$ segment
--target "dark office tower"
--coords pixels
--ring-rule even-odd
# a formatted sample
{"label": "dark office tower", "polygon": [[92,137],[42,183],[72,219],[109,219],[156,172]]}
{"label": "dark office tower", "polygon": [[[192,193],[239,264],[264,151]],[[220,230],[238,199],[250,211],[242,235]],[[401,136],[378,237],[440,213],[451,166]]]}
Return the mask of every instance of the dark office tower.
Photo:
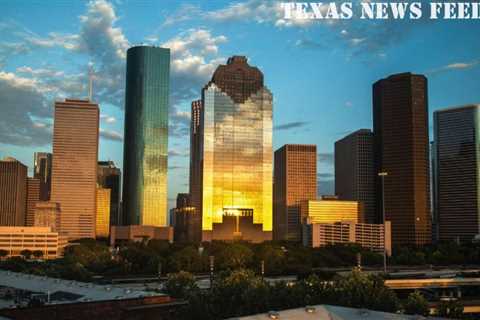
{"label": "dark office tower", "polygon": [[23,226],[25,223],[27,189],[27,168],[25,165],[13,158],[6,158],[0,161],[0,226]]}
{"label": "dark office tower", "polygon": [[[375,143],[374,147],[375,159],[375,174],[386,172],[388,176],[383,176],[386,220],[391,221],[392,227],[392,241],[394,245],[410,244],[415,245],[422,245],[431,242],[431,228],[429,190],[429,149],[428,126],[428,99],[427,80],[425,76],[407,73],[393,75],[376,82],[373,86],[373,115]],[[382,220],[382,178],[376,175],[376,186],[377,190],[376,209],[378,220]]]}
{"label": "dark office tower", "polygon": [[99,105],[86,100],[79,100],[67,99],[63,102],[57,101],[55,105],[53,140],[52,186],[51,201],[60,204],[60,219],[59,230],[67,235],[70,240],[82,238],[95,238],[96,189],[99,125]]}
{"label": "dark office tower", "polygon": [[479,188],[480,184],[480,105],[470,105],[446,109],[434,112],[434,129],[436,182],[436,213],[438,221],[439,240],[452,240],[471,241],[476,235],[480,234],[480,192]]}
{"label": "dark office tower", "polygon": [[354,200],[362,203],[364,210],[364,216],[358,219],[363,223],[376,223],[375,210],[375,180],[374,157],[373,149],[374,143],[374,139],[372,131],[368,129],[360,129],[335,142],[335,193],[340,200]]}
{"label": "dark office tower", "polygon": [[176,208],[181,208],[189,206],[190,201],[189,198],[189,194],[185,193],[180,193],[177,195],[176,204]]}
{"label": "dark office tower", "polygon": [[197,209],[197,213],[200,211],[201,201],[201,154],[202,156],[201,147],[200,121],[202,112],[202,100],[192,101],[191,108],[191,115],[190,138],[190,163],[189,184],[190,204]]}
{"label": "dark office tower", "polygon": [[259,242],[272,239],[272,113],[273,99],[272,95],[263,83],[263,73],[257,68],[249,65],[245,56],[235,56],[228,59],[227,64],[218,66],[210,82],[202,89],[202,106],[203,110],[200,121],[201,134],[202,198],[202,237],[203,241],[241,239],[246,241]]}
{"label": "dark office tower", "polygon": [[40,179],[28,177],[27,180],[27,198],[26,211],[25,226],[34,226],[34,219],[36,205],[40,200],[41,183]]}
{"label": "dark office tower", "polygon": [[120,214],[119,206],[120,204],[120,189],[121,173],[120,169],[116,167],[113,161],[99,161],[97,171],[97,183],[101,189],[110,189],[110,225],[123,225],[123,220]]}
{"label": "dark office tower", "polygon": [[167,173],[168,129],[169,81],[170,50],[165,48],[142,46],[131,47],[127,52],[126,90],[124,150],[123,212],[128,224],[133,225],[167,226]]}
{"label": "dark office tower", "polygon": [[51,185],[52,160],[52,153],[38,152],[34,153],[34,178],[40,179],[40,201],[50,201]]}
{"label": "dark office tower", "polygon": [[274,193],[273,200],[274,211],[273,222],[273,236],[275,240],[282,240],[301,241],[301,232],[300,205],[301,201],[308,200],[315,200],[317,196],[317,158],[316,145],[285,145],[277,150],[274,155],[274,184],[273,189]]}

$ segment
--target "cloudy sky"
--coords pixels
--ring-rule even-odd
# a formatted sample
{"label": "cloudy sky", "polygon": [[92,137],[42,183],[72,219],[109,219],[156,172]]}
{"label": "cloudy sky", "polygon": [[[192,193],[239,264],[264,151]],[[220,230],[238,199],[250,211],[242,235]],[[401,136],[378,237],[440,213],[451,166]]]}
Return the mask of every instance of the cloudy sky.
{"label": "cloudy sky", "polygon": [[101,106],[101,137],[99,154],[101,160],[112,160],[122,166],[125,56],[127,48],[141,43],[164,46],[171,48],[171,91],[169,157],[169,199],[173,200],[178,192],[188,192],[188,174],[190,101],[199,97],[200,89],[208,80],[216,66],[232,55],[247,55],[250,63],[264,71],[266,84],[274,94],[274,149],[286,143],[317,143],[319,154],[319,193],[327,194],[333,191],[333,142],[358,128],[372,128],[371,84],[389,74],[408,71],[425,74],[429,80],[429,112],[445,107],[480,102],[480,21],[394,21],[390,20],[284,21],[278,2],[269,0],[215,1],[95,0],[91,1],[41,0],[22,1],[2,0],[0,22],[0,157],[13,156],[31,167],[34,151],[51,151],[53,101],[67,97],[87,97],[89,67],[95,71],[94,98]]}

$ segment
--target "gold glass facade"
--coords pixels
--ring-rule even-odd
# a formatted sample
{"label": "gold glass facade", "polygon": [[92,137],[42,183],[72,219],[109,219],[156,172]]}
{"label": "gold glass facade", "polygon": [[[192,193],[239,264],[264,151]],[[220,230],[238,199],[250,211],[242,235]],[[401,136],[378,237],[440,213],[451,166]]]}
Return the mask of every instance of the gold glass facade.
{"label": "gold glass facade", "polygon": [[96,224],[96,237],[104,238],[109,237],[110,229],[110,208],[111,190],[104,188],[97,188],[97,201]]}
{"label": "gold glass facade", "polygon": [[310,200],[306,201],[302,201],[300,207],[302,222],[308,217],[309,223],[333,223],[343,221],[351,221],[357,223],[359,216],[362,216],[363,206],[360,202],[354,201],[332,200]]}
{"label": "gold glass facade", "polygon": [[272,94],[264,87],[254,94],[243,103],[236,103],[225,93],[214,84],[210,84],[204,91],[203,164],[203,212],[202,222],[203,230],[212,230],[213,223],[222,223],[224,215],[243,215],[253,211],[253,224],[262,224],[264,231],[272,231]]}

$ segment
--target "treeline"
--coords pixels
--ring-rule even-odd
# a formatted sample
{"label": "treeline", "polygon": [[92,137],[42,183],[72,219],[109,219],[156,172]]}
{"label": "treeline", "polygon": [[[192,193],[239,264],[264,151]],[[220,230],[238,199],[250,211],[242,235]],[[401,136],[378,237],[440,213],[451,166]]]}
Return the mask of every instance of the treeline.
{"label": "treeline", "polygon": [[[337,277],[330,281],[324,281],[315,275],[311,275],[302,280],[293,283],[279,282],[270,284],[251,271],[243,269],[228,272],[222,272],[216,276],[211,290],[199,290],[193,275],[187,272],[170,274],[165,286],[166,292],[175,298],[187,300],[188,303],[181,312],[180,320],[200,319],[211,320],[229,318],[294,308],[304,307],[310,305],[327,304],[389,312],[399,312],[427,316],[429,312],[429,306],[427,300],[418,292],[411,293],[406,300],[402,302],[398,299],[394,292],[385,286],[383,278],[377,275],[369,275],[356,270],[346,277]],[[437,315],[457,319],[463,317],[463,307],[456,301],[440,303]]]}
{"label": "treeline", "polygon": [[361,253],[363,265],[381,265],[383,256],[355,245],[340,245],[314,249],[304,247],[298,244],[265,242],[261,244],[255,244],[238,242],[234,243],[216,242],[204,243],[202,247],[191,245],[171,244],[165,241],[156,241],[132,242],[125,245],[116,250],[112,250],[106,243],[90,240],[84,240],[74,245],[67,247],[63,258],[58,260],[41,262],[20,257],[7,259],[0,262],[0,268],[15,271],[82,281],[91,281],[94,276],[114,277],[138,275],[164,275],[181,271],[185,271],[197,274],[208,273],[210,269],[210,256],[214,256],[214,267],[216,272],[246,268],[260,273],[263,260],[265,276],[274,276],[292,274],[302,276],[310,274],[314,268],[331,267],[351,267],[357,264],[357,253]]}

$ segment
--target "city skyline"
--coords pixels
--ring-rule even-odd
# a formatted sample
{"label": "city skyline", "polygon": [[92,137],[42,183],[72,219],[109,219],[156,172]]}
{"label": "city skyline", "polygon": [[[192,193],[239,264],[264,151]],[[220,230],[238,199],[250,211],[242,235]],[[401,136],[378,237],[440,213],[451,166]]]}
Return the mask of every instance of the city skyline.
{"label": "city skyline", "polygon": [[[189,8],[185,5],[145,3],[137,8],[128,3],[94,1],[87,3],[71,3],[72,16],[58,18],[53,26],[41,19],[28,19],[13,2],[5,4],[5,16],[1,21],[0,36],[5,42],[0,51],[0,94],[8,96],[18,94],[30,103],[27,107],[24,100],[12,100],[21,117],[9,113],[9,106],[0,107],[1,116],[11,130],[0,136],[0,157],[13,156],[33,169],[33,152],[52,152],[49,145],[53,111],[53,100],[60,100],[62,95],[84,97],[88,95],[87,70],[90,61],[95,71],[93,100],[99,103],[102,111],[100,151],[99,160],[112,160],[122,168],[122,137],[124,82],[123,76],[124,56],[128,47],[140,42],[172,48],[171,134],[169,172],[169,208],[173,207],[176,194],[188,191],[189,112],[191,100],[198,97],[200,89],[218,64],[225,63],[227,57],[234,54],[245,54],[268,75],[266,83],[275,96],[273,149],[288,143],[309,143],[318,145],[320,194],[333,193],[333,142],[360,128],[372,128],[370,84],[393,73],[408,71],[425,74],[429,79],[429,114],[441,107],[474,103],[480,101],[477,78],[479,74],[477,53],[480,45],[475,40],[477,25],[465,21],[445,22],[370,22],[350,21],[348,25],[312,22],[307,25],[280,26],[280,19],[259,22],[262,14],[259,1],[238,2],[240,6],[249,10],[251,17],[239,15],[225,20],[232,7],[229,2],[195,3]],[[40,15],[59,17],[61,10],[55,4],[49,5],[22,4]],[[10,128],[10,122],[27,131],[26,137],[13,139],[17,128]],[[265,10],[276,10],[267,0]],[[270,39],[268,46],[260,41],[264,36]],[[445,37],[432,37],[441,31]],[[440,50],[448,44],[449,51]],[[12,26],[16,26],[18,31],[12,32]],[[27,110],[32,115],[26,120]],[[430,127],[430,140],[434,137]],[[379,24],[374,32],[373,24]],[[12,57],[8,52],[18,53]],[[19,124],[18,119],[27,121]]]}

